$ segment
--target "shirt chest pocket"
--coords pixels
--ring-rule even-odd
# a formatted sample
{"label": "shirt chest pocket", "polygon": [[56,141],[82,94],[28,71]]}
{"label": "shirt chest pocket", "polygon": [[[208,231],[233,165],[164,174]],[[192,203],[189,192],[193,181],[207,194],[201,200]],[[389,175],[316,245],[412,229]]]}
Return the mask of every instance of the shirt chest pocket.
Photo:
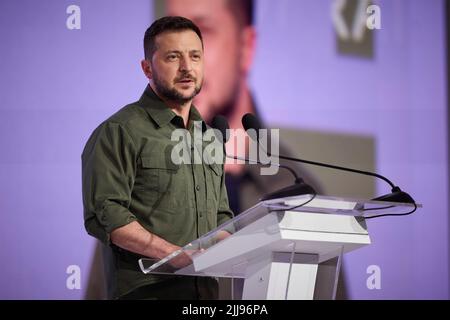
{"label": "shirt chest pocket", "polygon": [[180,178],[179,167],[171,162],[169,161],[165,161],[161,158],[152,156],[148,157],[142,156],[140,160],[141,164],[140,164],[136,181],[137,185],[145,189],[157,192],[161,194],[173,195],[177,188]]}
{"label": "shirt chest pocket", "polygon": [[185,171],[182,167],[175,164],[168,157],[168,160],[161,156],[156,155],[154,156],[141,156],[138,166],[138,170],[135,182],[136,194],[140,194],[146,200],[146,204],[152,211],[157,210],[161,212],[166,212],[180,214],[185,208],[187,201],[187,195],[188,195],[185,175]]}

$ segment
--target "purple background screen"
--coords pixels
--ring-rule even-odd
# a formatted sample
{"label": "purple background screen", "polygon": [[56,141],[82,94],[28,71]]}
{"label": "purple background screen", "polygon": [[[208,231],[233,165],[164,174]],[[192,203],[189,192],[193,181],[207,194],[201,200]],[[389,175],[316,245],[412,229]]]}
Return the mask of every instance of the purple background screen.
{"label": "purple background screen", "polygon": [[[449,288],[447,118],[445,31],[444,0],[412,0],[376,1],[382,11],[382,29],[374,31],[374,59],[367,59],[339,55],[336,50],[335,35],[331,19],[332,1],[324,0],[259,0],[256,5],[257,53],[250,80],[260,110],[267,123],[332,132],[343,132],[373,136],[376,142],[376,168],[414,196],[424,207],[415,215],[405,218],[378,219],[368,222],[373,244],[346,256],[349,297],[355,299],[449,299]],[[0,138],[0,214],[0,299],[82,299],[85,293],[95,241],[87,235],[83,228],[81,190],[81,153],[88,136],[101,121],[127,103],[137,100],[147,82],[140,69],[143,33],[153,19],[152,2],[147,0],[50,1],[0,1],[0,115],[2,122]],[[382,271],[381,289],[370,290],[366,285],[367,267],[378,265]],[[81,8],[81,30],[69,30],[66,25],[68,6],[74,4]],[[81,289],[67,289],[67,268],[72,265],[80,266]],[[377,187],[378,194],[386,193],[386,186],[380,183]]]}

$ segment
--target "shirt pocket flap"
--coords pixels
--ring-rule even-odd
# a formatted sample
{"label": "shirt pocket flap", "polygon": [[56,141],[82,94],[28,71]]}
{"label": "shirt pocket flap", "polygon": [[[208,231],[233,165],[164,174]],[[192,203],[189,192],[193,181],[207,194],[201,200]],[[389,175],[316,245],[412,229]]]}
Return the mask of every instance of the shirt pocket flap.
{"label": "shirt pocket flap", "polygon": [[178,170],[179,166],[175,164],[169,159],[166,161],[157,157],[147,157],[143,156],[145,157],[141,157],[142,167],[148,169],[157,169],[174,170]]}

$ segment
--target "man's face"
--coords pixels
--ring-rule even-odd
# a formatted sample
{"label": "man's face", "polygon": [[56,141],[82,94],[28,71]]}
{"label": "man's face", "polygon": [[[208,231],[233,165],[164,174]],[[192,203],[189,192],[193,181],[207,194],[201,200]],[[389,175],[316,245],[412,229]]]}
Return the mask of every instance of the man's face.
{"label": "man's face", "polygon": [[201,30],[204,42],[205,50],[205,80],[202,91],[195,99],[195,104],[206,121],[208,121],[216,114],[220,113],[225,114],[231,110],[236,102],[239,85],[243,75],[242,56],[243,44],[241,40],[241,28],[235,17],[230,10],[225,0],[166,0],[167,15],[180,15],[192,20]]}
{"label": "man's face", "polygon": [[191,100],[199,93],[202,86],[203,78],[203,50],[201,41],[197,34],[191,30],[173,32],[169,31],[163,33],[155,37],[156,50],[151,59],[151,77],[154,88],[159,95],[168,100],[183,104]]}

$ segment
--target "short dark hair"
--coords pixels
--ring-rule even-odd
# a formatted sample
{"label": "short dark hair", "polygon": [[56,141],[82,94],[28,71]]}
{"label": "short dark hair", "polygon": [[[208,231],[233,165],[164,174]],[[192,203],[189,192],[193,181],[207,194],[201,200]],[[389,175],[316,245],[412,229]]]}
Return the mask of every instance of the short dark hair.
{"label": "short dark hair", "polygon": [[166,16],[159,19],[155,20],[152,24],[146,31],[144,37],[144,51],[146,59],[151,59],[154,53],[157,49],[155,41],[156,36],[168,31],[175,31],[192,30],[197,34],[201,41],[203,48],[203,41],[200,29],[190,20],[184,17],[178,16]]}
{"label": "short dark hair", "polygon": [[254,24],[254,5],[253,0],[227,0],[227,4],[232,12],[235,16],[239,23],[240,22],[242,26],[249,26]]}

